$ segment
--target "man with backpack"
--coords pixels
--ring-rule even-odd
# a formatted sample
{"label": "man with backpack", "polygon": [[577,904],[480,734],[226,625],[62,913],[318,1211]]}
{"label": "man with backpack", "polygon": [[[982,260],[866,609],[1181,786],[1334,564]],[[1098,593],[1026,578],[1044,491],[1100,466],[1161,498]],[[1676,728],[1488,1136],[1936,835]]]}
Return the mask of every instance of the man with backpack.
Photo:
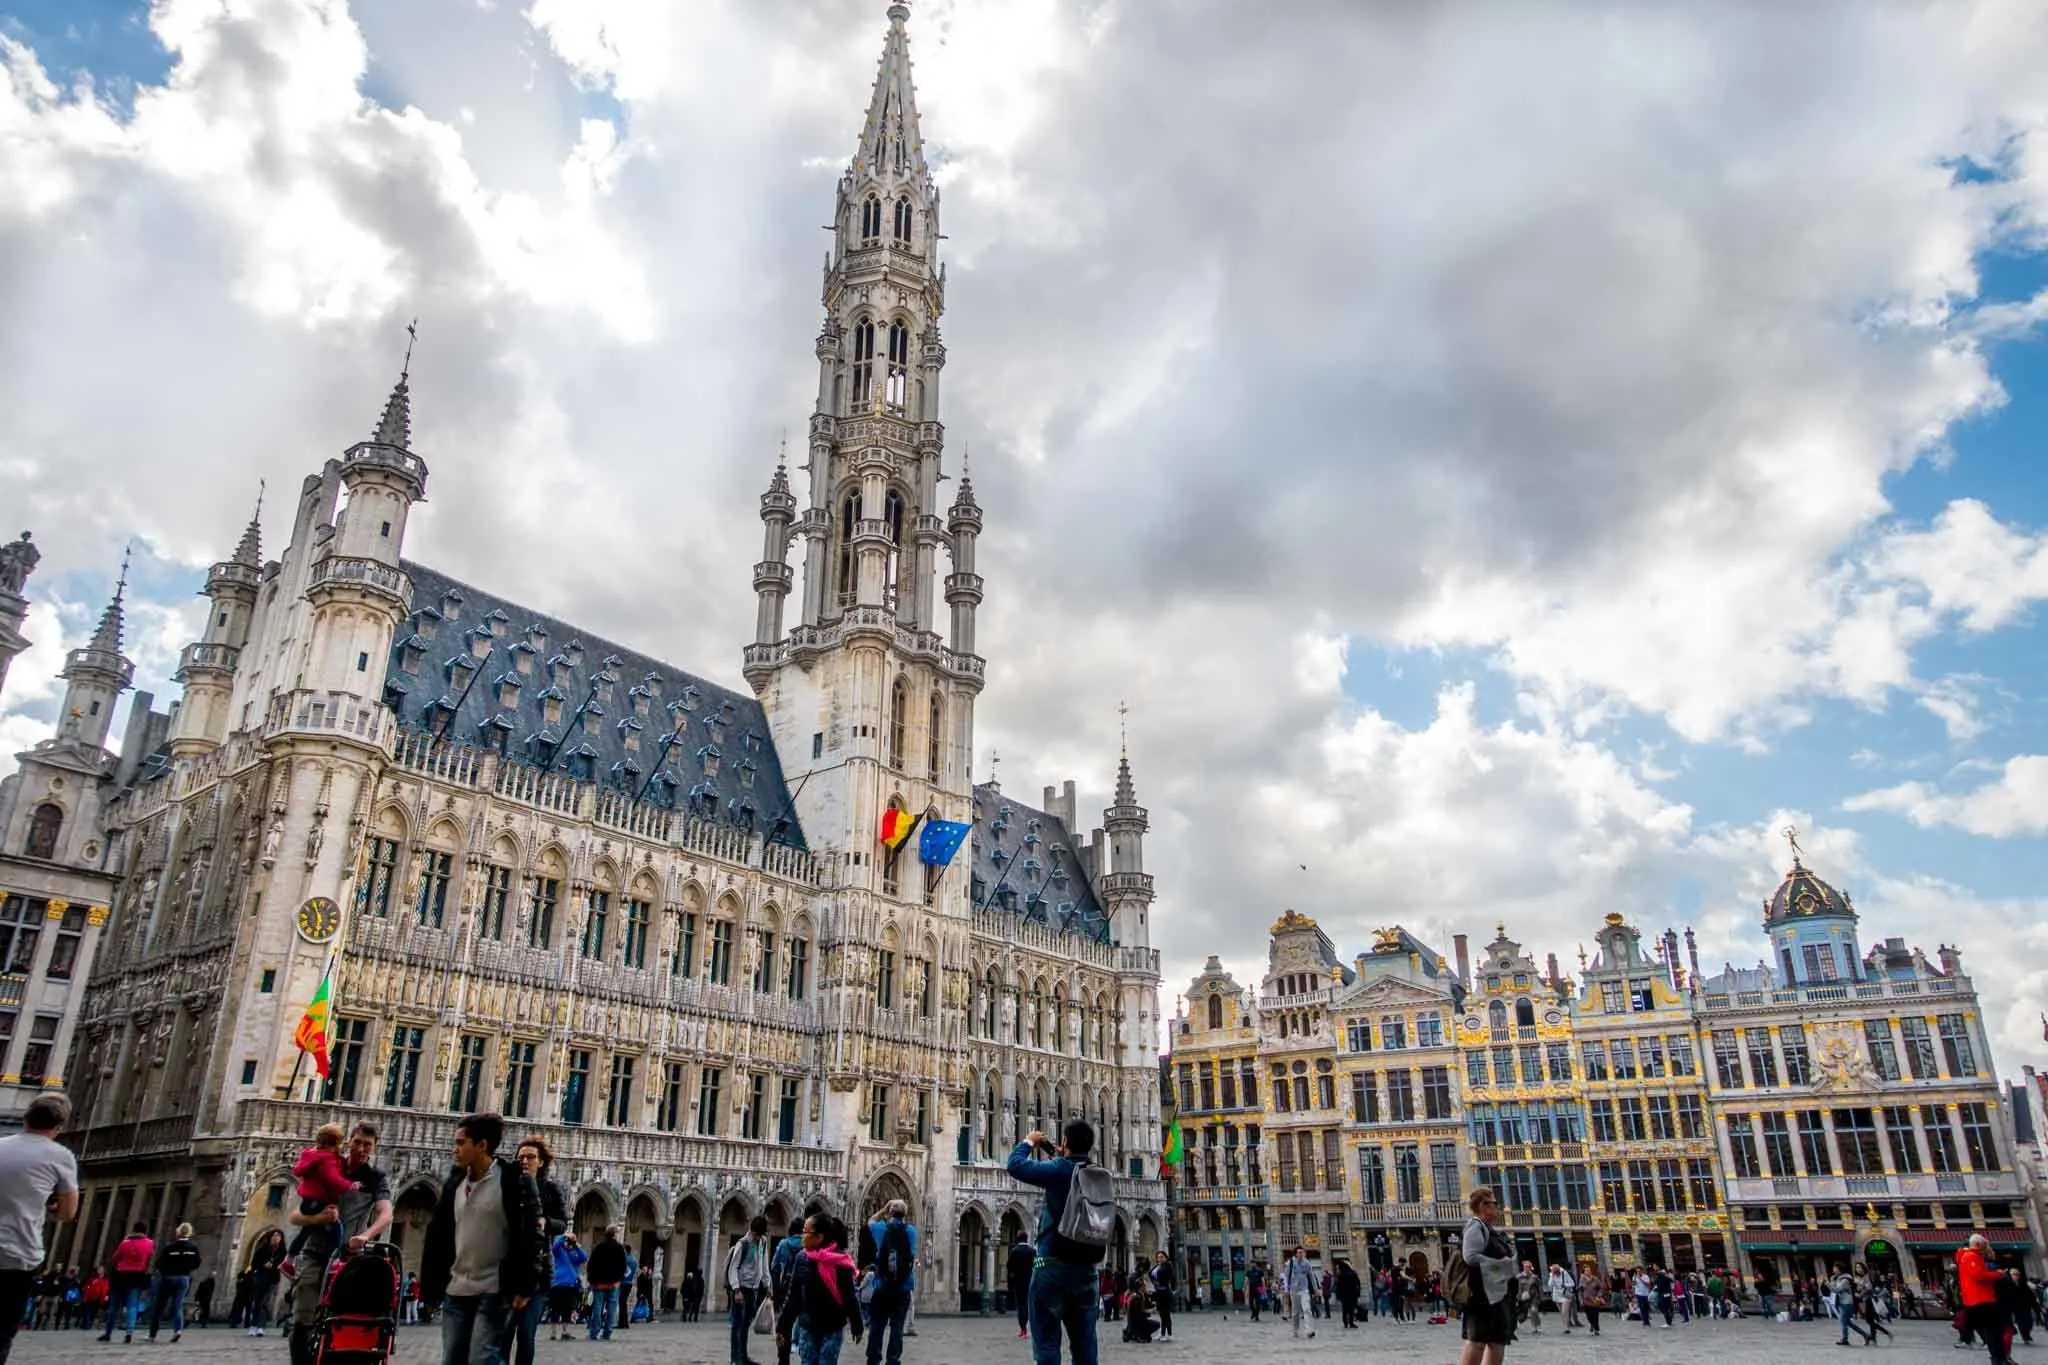
{"label": "man with backpack", "polygon": [[[788,1234],[776,1244],[771,1261],[771,1293],[779,1313],[788,1303],[791,1281],[796,1268],[796,1258],[802,1254],[806,1219],[799,1217],[792,1221]],[[787,1337],[777,1336],[777,1365],[789,1365],[791,1344]]]}
{"label": "man with backpack", "polygon": [[876,1275],[873,1296],[869,1306],[869,1335],[867,1341],[867,1365],[882,1365],[885,1330],[888,1339],[886,1365],[900,1365],[904,1331],[915,1288],[914,1272],[917,1252],[917,1229],[906,1221],[908,1209],[903,1200],[892,1200],[885,1208],[883,1218],[868,1225],[875,1256],[873,1267]]}
{"label": "man with backpack", "polygon": [[[1061,1365],[1060,1333],[1065,1330],[1073,1365],[1098,1365],[1096,1273],[1114,1233],[1117,1215],[1111,1173],[1090,1160],[1096,1132],[1086,1120],[1074,1119],[1064,1125],[1061,1144],[1054,1150],[1043,1132],[1033,1131],[1011,1152],[1006,1170],[1014,1178],[1043,1190],[1030,1302],[1030,1327],[1035,1365]],[[1033,1157],[1041,1149],[1050,1153],[1044,1158]]]}
{"label": "man with backpack", "polygon": [[752,1323],[770,1289],[772,1252],[767,1238],[768,1224],[765,1216],[756,1215],[751,1221],[748,1235],[735,1242],[726,1255],[725,1276],[730,1308],[730,1365],[754,1365],[746,1347]]}

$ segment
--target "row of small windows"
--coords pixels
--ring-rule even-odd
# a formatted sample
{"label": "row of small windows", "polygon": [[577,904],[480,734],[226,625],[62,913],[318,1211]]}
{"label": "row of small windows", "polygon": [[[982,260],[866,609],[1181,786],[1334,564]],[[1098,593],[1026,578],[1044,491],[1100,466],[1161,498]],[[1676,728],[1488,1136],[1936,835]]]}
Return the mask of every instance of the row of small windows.
{"label": "row of small windows", "polygon": [[[1975,1077],[1979,1072],[1969,1021],[1961,1012],[1936,1016],[1932,1033],[1924,1016],[1903,1016],[1896,1020],[1898,1034],[1894,1036],[1892,1019],[1869,1019],[1864,1022],[1866,1048],[1870,1065],[1884,1081],[1901,1081],[1901,1049],[1907,1073],[1916,1081],[1932,1081],[1946,1077]],[[1804,1025],[1785,1025],[1773,1032],[1771,1028],[1719,1029],[1712,1032],[1716,1081],[1721,1089],[1771,1088],[1783,1084],[1802,1088],[1813,1083],[1812,1065]]]}
{"label": "row of small windows", "polygon": [[[750,972],[752,990],[802,1000],[808,993],[811,945],[807,935],[789,934],[778,958],[777,934],[768,928],[754,931],[749,963],[736,961],[735,923],[730,919],[685,911],[678,914],[676,947],[669,964],[672,977],[697,978],[701,938],[703,978],[714,985],[731,986],[737,975]],[[588,891],[586,914],[577,948],[583,958],[643,971],[647,967],[656,907],[646,896],[615,897],[608,889]],[[477,912],[477,932],[481,939],[502,942],[521,927],[512,869],[495,863],[483,865],[483,886]],[[369,841],[369,867],[359,903],[368,916],[387,920],[401,907],[399,842],[375,835]],[[447,926],[455,866],[453,853],[424,849],[418,888],[408,907],[417,925],[438,930]],[[562,911],[562,880],[556,876],[537,875],[525,878],[524,945],[548,951],[557,947],[555,930]]]}
{"label": "row of small windows", "polygon": [[2005,1169],[1987,1105],[1972,1101],[1949,1107],[1940,1104],[1902,1105],[1880,1108],[1802,1109],[1791,1113],[1731,1114],[1725,1119],[1732,1175],[1741,1178],[1816,1176],[1879,1176],[1897,1173],[1946,1175]]}
{"label": "row of small windows", "polygon": [[1003,1042],[1007,1022],[1010,1043],[1066,1053],[1069,1030],[1078,1027],[1077,1056],[1107,1061],[1113,1051],[1112,1034],[1118,1023],[1106,993],[1097,995],[1091,1005],[1083,998],[1069,999],[1064,983],[1054,984],[1049,993],[1043,979],[1034,983],[1027,993],[1021,986],[1014,991],[1006,990],[994,968],[971,988],[968,1015],[968,1036]]}
{"label": "row of small windows", "polygon": [[[803,1083],[799,1078],[669,1061],[650,1077],[656,1084],[653,1129],[666,1133],[689,1131],[704,1137],[736,1136],[747,1141],[771,1140],[785,1146],[796,1143]],[[426,1065],[426,1028],[402,1023],[391,1025],[388,1058],[379,1087],[369,1054],[370,1020],[338,1016],[324,1099],[332,1103],[381,1103],[390,1108],[430,1107],[431,1067]],[[461,1033],[445,1103],[450,1113],[470,1113],[486,1107],[486,1096],[496,1096],[498,1111],[515,1120],[540,1117],[534,1102],[546,1093],[539,1042],[514,1039],[505,1045],[500,1075],[493,1086],[488,1067],[489,1040],[482,1035]],[[617,1052],[604,1059],[589,1049],[570,1049],[564,1054],[557,1119],[574,1127],[598,1121],[611,1128],[637,1128],[636,1102],[647,1102],[639,1088],[642,1057]],[[727,1132],[726,1101],[729,1092],[738,1102],[737,1134]],[[690,1071],[696,1071],[695,1104],[691,1107]],[[245,1083],[254,1067],[244,1065]]]}
{"label": "row of small windows", "polygon": [[[9,893],[0,899],[0,973],[27,977],[34,971],[37,952],[49,920],[49,902],[42,898]],[[84,905],[69,905],[58,920],[56,936],[45,970],[46,979],[68,980],[75,972],[87,920]],[[7,1020],[13,1019],[12,1011],[5,1011]],[[4,1042],[0,1042],[0,1055],[4,1055]]]}

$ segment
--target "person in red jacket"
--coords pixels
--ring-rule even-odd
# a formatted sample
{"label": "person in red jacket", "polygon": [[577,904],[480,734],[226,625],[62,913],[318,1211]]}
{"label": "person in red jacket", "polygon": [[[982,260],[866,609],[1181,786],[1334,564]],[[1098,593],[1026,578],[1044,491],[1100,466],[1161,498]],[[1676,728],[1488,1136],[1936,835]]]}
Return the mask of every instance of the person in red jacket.
{"label": "person in red jacket", "polygon": [[2006,1350],[2009,1324],[2006,1310],[1999,1302],[1997,1288],[2002,1274],[1991,1264],[1988,1241],[1982,1234],[1974,1234],[1957,1254],[1958,1286],[1965,1322],[1977,1338],[1987,1344],[1993,1365],[2010,1365]]}
{"label": "person in red jacket", "polygon": [[125,1341],[132,1342],[133,1329],[149,1279],[150,1266],[155,1254],[155,1245],[148,1233],[148,1223],[137,1221],[132,1232],[117,1245],[110,1259],[111,1295],[105,1329],[99,1338],[102,1342],[110,1340],[118,1317]]}

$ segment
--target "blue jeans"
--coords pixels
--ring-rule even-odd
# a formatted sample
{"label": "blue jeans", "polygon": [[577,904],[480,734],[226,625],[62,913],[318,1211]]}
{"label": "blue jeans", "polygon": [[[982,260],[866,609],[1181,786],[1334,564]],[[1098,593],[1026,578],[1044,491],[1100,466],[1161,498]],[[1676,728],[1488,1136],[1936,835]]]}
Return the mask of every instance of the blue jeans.
{"label": "blue jeans", "polygon": [[594,1341],[603,1338],[610,1338],[615,1324],[618,1302],[618,1287],[593,1287],[591,1291],[592,1299],[588,1320],[588,1339]]}
{"label": "blue jeans", "polygon": [[124,1277],[120,1287],[111,1290],[103,1336],[110,1338],[118,1325],[123,1333],[131,1334],[141,1311],[143,1296],[148,1286],[147,1277]]}
{"label": "blue jeans", "polygon": [[509,1307],[497,1293],[478,1295],[445,1297],[442,1307],[442,1365],[502,1365],[501,1343],[509,1320]]}
{"label": "blue jeans", "polygon": [[751,1359],[748,1342],[752,1321],[766,1293],[765,1289],[736,1288],[730,1291],[730,1362],[742,1362]]}
{"label": "blue jeans", "polygon": [[185,1325],[184,1307],[190,1281],[188,1276],[161,1276],[157,1281],[149,1319],[149,1335],[154,1340],[164,1317],[168,1315],[173,1335],[181,1335]]}
{"label": "blue jeans", "polygon": [[866,1358],[867,1365],[882,1365],[886,1337],[887,1358],[886,1365],[901,1365],[903,1335],[912,1296],[908,1289],[885,1289],[878,1287],[869,1306]]}
{"label": "blue jeans", "polygon": [[812,1335],[800,1321],[794,1325],[793,1343],[801,1365],[837,1365],[844,1340],[844,1329],[825,1335]]}
{"label": "blue jeans", "polygon": [[546,1295],[537,1293],[530,1297],[525,1308],[516,1314],[514,1333],[514,1365],[533,1365],[535,1357],[535,1345],[537,1329],[546,1306]]}
{"label": "blue jeans", "polygon": [[1064,1327],[1073,1365],[1097,1365],[1098,1349],[1096,1332],[1099,1306],[1099,1273],[1096,1267],[1040,1258],[1036,1264],[1030,1290],[1031,1340],[1035,1365],[1061,1365],[1061,1332]]}

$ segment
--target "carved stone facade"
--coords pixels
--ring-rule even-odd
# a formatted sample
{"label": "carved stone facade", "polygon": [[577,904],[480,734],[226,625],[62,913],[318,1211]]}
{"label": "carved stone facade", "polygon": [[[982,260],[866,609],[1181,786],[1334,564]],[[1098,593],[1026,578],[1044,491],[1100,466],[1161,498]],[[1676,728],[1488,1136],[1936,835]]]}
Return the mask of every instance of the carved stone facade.
{"label": "carved stone facade", "polygon": [[[1119,1259],[1150,1252],[1167,1228],[1159,1161],[1157,953],[1149,945],[1145,826],[1126,760],[1099,828],[1081,835],[1071,785],[1036,808],[972,779],[973,709],[986,672],[973,640],[979,508],[965,479],[942,521],[937,201],[918,131],[901,6],[895,6],[860,150],[842,183],[811,441],[811,508],[800,517],[782,469],[761,504],[768,554],[754,572],[762,625],[743,662],[750,698],[401,558],[407,512],[426,493],[427,466],[411,449],[409,377],[394,389],[373,434],[305,481],[283,556],[263,562],[255,529],[208,578],[209,628],[182,661],[187,694],[160,747],[108,807],[109,866],[120,876],[111,938],[95,969],[73,1067],[86,1212],[56,1251],[73,1262],[101,1256],[124,1223],[192,1218],[217,1276],[291,1206],[289,1163],[321,1121],[376,1117],[399,1203],[397,1240],[414,1255],[461,1113],[490,1108],[553,1145],[581,1227],[621,1221],[635,1250],[673,1286],[691,1264],[709,1269],[753,1214],[784,1221],[814,1206],[862,1214],[901,1196],[926,1230],[920,1294],[929,1307],[978,1303],[995,1282],[999,1235],[1035,1217],[1036,1196],[999,1169],[1021,1133],[1083,1115],[1096,1123],[1125,1208]],[[927,866],[915,834],[893,849],[876,834],[891,807],[918,821],[971,824],[970,852]],[[293,1044],[294,1025],[332,962],[331,1075],[320,1081]],[[801,623],[782,632],[793,531],[806,540]],[[951,634],[937,633],[940,551]]]}

